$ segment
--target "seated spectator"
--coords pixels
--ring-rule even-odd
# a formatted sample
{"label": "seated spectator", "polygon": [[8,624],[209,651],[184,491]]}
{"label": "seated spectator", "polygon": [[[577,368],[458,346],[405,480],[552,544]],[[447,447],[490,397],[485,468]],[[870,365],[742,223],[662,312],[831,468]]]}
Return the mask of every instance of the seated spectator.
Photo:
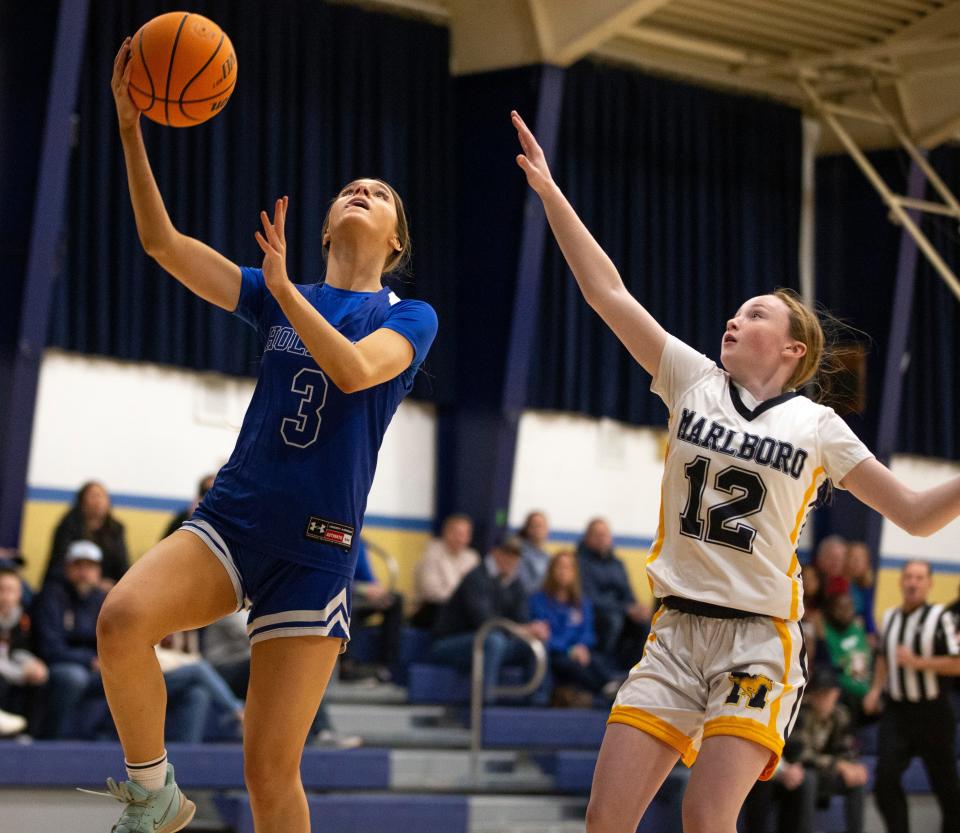
{"label": "seated spectator", "polygon": [[9,738],[14,737],[23,733],[29,723],[24,716],[0,709],[0,738]]}
{"label": "seated spectator", "polygon": [[432,540],[428,545],[421,560],[416,566],[414,576],[414,595],[417,608],[410,622],[415,627],[426,629],[432,628],[439,610],[450,598],[464,576],[476,567],[480,560],[477,551],[470,547],[473,531],[473,523],[469,516],[457,513],[449,516],[444,520],[440,538]]}
{"label": "seated spectator", "polygon": [[196,630],[174,633],[166,638],[155,649],[167,689],[168,707],[165,735],[168,741],[176,742],[199,743],[204,741],[210,714],[218,717],[221,728],[218,737],[239,737],[244,705],[210,663],[201,656],[199,649],[199,636]]}
{"label": "seated spectator", "polygon": [[[207,626],[203,631],[202,650],[204,657],[226,681],[235,696],[245,701],[249,682],[251,645],[247,634],[248,612],[239,611]],[[359,736],[338,735],[333,728],[325,705],[322,701],[308,736],[308,742],[318,746],[341,748],[352,748],[363,744]]]}
{"label": "seated spectator", "polygon": [[[34,646],[31,619],[22,602],[22,582],[16,570],[0,565],[0,711],[25,718],[24,725],[17,731],[22,731],[28,721],[36,714],[36,691],[46,683],[48,676],[48,666],[33,653]],[[4,730],[0,719],[0,734],[10,734]]]}
{"label": "seated spectator", "polygon": [[399,656],[403,622],[403,598],[401,594],[389,591],[378,583],[370,565],[365,544],[361,539],[352,592],[351,615],[351,626],[364,624],[377,615],[381,616],[378,651],[374,667],[366,667],[350,656],[350,647],[348,642],[347,650],[340,663],[340,678],[345,680],[372,677],[382,682],[388,682],[391,678],[391,668]]}
{"label": "seated spectator", "polygon": [[92,541],[80,540],[69,544],[64,555],[64,581],[49,581],[39,596],[35,606],[33,620],[39,654],[49,667],[49,694],[44,722],[38,734],[45,738],[74,738],[88,733],[78,723],[79,706],[87,697],[104,696],[97,655],[96,622],[106,594],[101,585],[101,566],[103,558],[100,548]]}
{"label": "seated spectator", "polygon": [[549,525],[545,514],[540,511],[533,511],[528,514],[522,527],[517,534],[522,541],[523,550],[518,577],[527,594],[531,596],[541,588],[550,560],[550,555],[543,549],[549,535]]}
{"label": "seated spectator", "polygon": [[164,538],[170,535],[175,531],[179,529],[182,524],[191,517],[202,499],[212,486],[216,476],[215,474],[206,474],[198,483],[197,495],[194,501],[183,509],[175,516],[166,529],[163,535]]}
{"label": "seated spectator", "polygon": [[803,599],[804,611],[800,624],[803,635],[808,656],[808,663],[812,664],[820,654],[820,644],[823,639],[823,630],[822,613],[820,607],[820,592],[821,584],[819,570],[812,564],[804,564],[801,569],[801,579],[803,590]]}
{"label": "seated spectator", "polygon": [[839,684],[842,694],[842,700],[858,723],[862,717],[862,701],[872,686],[872,651],[865,628],[856,615],[853,599],[849,594],[839,594],[828,598],[824,612],[824,636],[830,663],[839,675]]}
{"label": "seated spectator", "polygon": [[[547,647],[552,673],[559,687],[554,693],[555,701],[563,686],[571,686],[594,693],[602,693],[612,701],[622,679],[611,670],[604,659],[592,650],[597,642],[593,624],[593,610],[591,602],[583,596],[575,554],[571,551],[562,551],[555,555],[548,568],[542,589],[530,598],[530,615],[533,620],[546,622],[550,631]],[[592,699],[588,696],[583,704],[590,705]]]}
{"label": "seated spectator", "polygon": [[23,556],[18,550],[11,548],[0,547],[0,570],[4,570],[14,572],[19,578],[21,585],[21,603],[24,608],[29,610],[34,600],[34,592],[32,587],[23,577],[21,573],[25,560]]}
{"label": "seated spectator", "polygon": [[817,806],[825,806],[833,795],[843,795],[845,799],[845,828],[848,833],[863,833],[865,785],[868,779],[867,768],[856,759],[852,720],[848,711],[838,701],[840,690],[829,666],[815,668],[801,705],[796,725],[784,749],[784,755],[773,778],[766,782],[757,782],[744,807],[744,833],[766,833],[772,803],[779,806],[777,833],[805,833],[814,830],[814,814]]}
{"label": "seated spectator", "polygon": [[853,598],[856,614],[861,620],[868,635],[872,637],[876,631],[876,626],[873,614],[874,588],[874,573],[872,567],[872,561],[869,549],[864,541],[853,541],[848,544],[846,563],[846,575],[849,582],[850,594]]}
{"label": "seated spectator", "polygon": [[816,551],[815,564],[819,572],[821,581],[820,600],[821,607],[828,596],[849,592],[849,582],[846,571],[847,543],[845,539],[838,535],[829,535],[820,541]]}
{"label": "seated spectator", "polygon": [[248,611],[240,610],[204,627],[201,643],[201,652],[204,657],[223,678],[237,698],[246,700],[249,680],[251,647],[247,633]]}
{"label": "seated spectator", "polygon": [[[471,670],[474,636],[478,629],[490,619],[505,618],[524,625],[530,636],[543,641],[550,638],[549,628],[543,621],[530,622],[527,598],[517,577],[523,547],[516,536],[508,536],[497,543],[481,564],[466,575],[449,600],[439,611],[434,627],[435,641],[431,648],[430,659],[434,662],[467,671]],[[513,635],[501,630],[493,630],[484,641],[484,681],[486,690],[499,684],[501,667],[509,663],[522,663],[532,670],[535,661],[528,645]]]}
{"label": "seated spectator", "polygon": [[609,526],[605,520],[597,518],[590,521],[576,551],[583,592],[594,606],[597,641],[596,651],[617,667],[629,667],[639,660],[649,629],[649,610],[636,601],[623,564],[613,551],[613,539]]}
{"label": "seated spectator", "polygon": [[44,581],[44,587],[53,579],[62,579],[64,571],[64,556],[70,543],[77,540],[85,540],[95,543],[102,554],[101,567],[101,586],[107,591],[128,569],[129,563],[124,526],[112,516],[110,497],[103,485],[93,480],[83,485],[76,495],[74,504],[61,520],[55,530]]}

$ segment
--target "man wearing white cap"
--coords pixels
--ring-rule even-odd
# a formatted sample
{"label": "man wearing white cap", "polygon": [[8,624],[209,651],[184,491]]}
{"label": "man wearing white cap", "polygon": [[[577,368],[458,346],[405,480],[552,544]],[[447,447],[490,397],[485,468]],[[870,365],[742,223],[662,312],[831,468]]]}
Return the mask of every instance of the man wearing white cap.
{"label": "man wearing white cap", "polygon": [[51,582],[44,588],[37,602],[34,620],[40,654],[49,666],[49,691],[48,712],[40,733],[41,737],[54,738],[76,737],[81,733],[77,724],[79,706],[85,697],[103,693],[96,644],[96,622],[106,594],[99,586],[102,575],[102,552],[94,542],[79,539],[68,546],[65,556],[64,582]]}

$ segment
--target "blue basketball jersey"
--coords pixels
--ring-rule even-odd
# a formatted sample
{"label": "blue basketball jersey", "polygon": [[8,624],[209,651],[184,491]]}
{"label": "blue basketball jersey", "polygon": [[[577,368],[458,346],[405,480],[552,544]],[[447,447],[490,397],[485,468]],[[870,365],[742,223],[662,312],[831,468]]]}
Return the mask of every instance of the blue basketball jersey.
{"label": "blue basketball jersey", "polygon": [[321,283],[296,287],[320,314],[345,337],[354,343],[384,326],[403,335],[415,349],[412,363],[401,375],[372,388],[348,395],[339,390],[314,361],[265,285],[262,270],[244,267],[236,315],[257,329],[264,346],[258,381],[231,457],[195,513],[236,539],[270,553],[342,575],[353,577],[361,525],[383,435],[401,400],[411,391],[415,375],[436,336],[437,317],[428,303],[399,299],[388,287],[374,293],[345,291]]}

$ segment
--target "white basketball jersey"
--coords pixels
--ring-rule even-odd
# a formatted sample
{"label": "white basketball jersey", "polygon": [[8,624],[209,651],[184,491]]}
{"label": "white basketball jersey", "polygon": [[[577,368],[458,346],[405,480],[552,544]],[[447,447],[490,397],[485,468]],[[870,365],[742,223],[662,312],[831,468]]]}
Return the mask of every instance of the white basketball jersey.
{"label": "white basketball jersey", "polygon": [[803,614],[802,591],[796,547],[806,516],[817,500],[819,488],[829,479],[836,486],[852,468],[873,455],[835,412],[791,391],[759,404],[711,360],[672,336],[667,341],[652,388],[669,407],[669,441],[664,470],[658,535],[647,560],[647,573],[656,597],[678,596],[788,620],[798,620]]}

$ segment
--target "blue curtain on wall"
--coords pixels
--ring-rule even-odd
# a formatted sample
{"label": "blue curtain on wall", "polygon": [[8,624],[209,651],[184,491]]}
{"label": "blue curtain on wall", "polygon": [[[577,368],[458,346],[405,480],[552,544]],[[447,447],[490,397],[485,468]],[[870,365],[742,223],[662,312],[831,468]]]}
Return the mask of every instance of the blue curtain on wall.
{"label": "blue curtain on wall", "polygon": [[[238,86],[225,111],[207,124],[183,130],[158,126],[144,119],[145,138],[158,183],[176,227],[203,240],[238,263],[258,265],[262,256],[253,238],[260,210],[284,193],[291,197],[288,232],[290,274],[296,282],[312,282],[323,276],[319,229],[329,201],[346,181],[360,175],[388,179],[405,198],[413,237],[413,275],[393,282],[402,297],[424,297],[437,307],[441,321],[449,317],[455,294],[452,282],[452,114],[446,29],[417,22],[304,0],[199,0],[190,8],[217,21],[232,39],[238,58]],[[257,373],[258,347],[253,330],[191,295],[147,258],[139,245],[130,207],[109,82],[113,58],[123,37],[171,5],[157,0],[93,0],[81,89],[63,274],[52,318],[50,343],[70,350],[246,375]],[[421,380],[420,394],[441,397],[451,375],[453,351],[442,328]]]}
{"label": "blue curtain on wall", "polygon": [[[960,381],[960,303],[924,256],[919,257],[911,331],[910,348],[911,360],[904,382],[899,449],[904,452],[953,459],[960,455],[960,415],[957,398]],[[923,226],[934,245],[956,274],[960,274],[960,238],[957,221],[934,215],[926,215]],[[932,154],[931,160],[936,170],[943,176],[955,195],[960,193],[960,148],[943,147]],[[934,190],[928,188],[927,199],[939,199]]]}
{"label": "blue curtain on wall", "polygon": [[[898,316],[902,312],[891,308],[902,231],[890,222],[886,207],[855,164],[846,155],[819,159],[817,167],[817,260],[818,296],[833,312],[864,333],[850,333],[850,339],[863,342],[868,349],[866,414],[849,420],[857,432],[872,439],[876,434],[891,313]],[[919,257],[902,400],[897,451],[928,456],[954,458],[960,451],[960,415],[957,411],[957,392],[960,376],[960,304],[921,253]],[[960,267],[960,235],[955,222],[943,217],[924,215],[922,225],[936,248],[956,272]],[[871,154],[871,160],[892,189],[903,194],[910,159],[900,152],[887,151]],[[945,146],[931,154],[931,162],[955,193],[960,192],[960,151]],[[938,199],[936,193],[928,187],[927,199]]]}
{"label": "blue curtain on wall", "polygon": [[[726,319],[748,297],[798,283],[798,232],[801,183],[801,119],[798,111],[754,99],[726,95],[585,61],[568,71],[555,177],[587,224],[618,267],[629,290],[675,335],[716,359]],[[530,382],[531,406],[611,417],[640,424],[664,424],[667,411],[649,389],[650,380],[584,301],[551,237],[541,298],[542,308]]]}
{"label": "blue curtain on wall", "polygon": [[[144,122],[146,141],[161,190],[176,225],[241,263],[259,263],[260,252],[253,240],[259,210],[283,192],[290,195],[290,272],[299,281],[322,277],[319,230],[328,200],[352,176],[373,175],[389,179],[407,199],[414,242],[413,278],[398,285],[400,295],[427,298],[437,309],[442,326],[417,393],[442,403],[454,402],[457,334],[452,324],[461,292],[454,270],[457,157],[472,150],[455,146],[447,30],[419,22],[305,0],[201,0],[193,8],[219,22],[233,40],[239,63],[238,87],[225,111],[206,125],[179,131]],[[729,96],[584,61],[568,71],[556,177],[618,265],[629,287],[673,333],[715,357],[725,319],[747,297],[779,285],[796,286],[801,133],[798,112],[754,99]],[[112,59],[123,36],[169,6],[156,0],[94,0],[81,88],[63,274],[52,319],[50,344],[87,353],[249,375],[257,370],[258,352],[253,332],[196,298],[151,263],[139,246],[130,208],[109,83]],[[647,388],[650,382],[583,302],[551,238],[549,245],[529,406],[610,416],[638,423],[662,423],[666,414]],[[489,220],[495,240],[511,232],[496,215]]]}

